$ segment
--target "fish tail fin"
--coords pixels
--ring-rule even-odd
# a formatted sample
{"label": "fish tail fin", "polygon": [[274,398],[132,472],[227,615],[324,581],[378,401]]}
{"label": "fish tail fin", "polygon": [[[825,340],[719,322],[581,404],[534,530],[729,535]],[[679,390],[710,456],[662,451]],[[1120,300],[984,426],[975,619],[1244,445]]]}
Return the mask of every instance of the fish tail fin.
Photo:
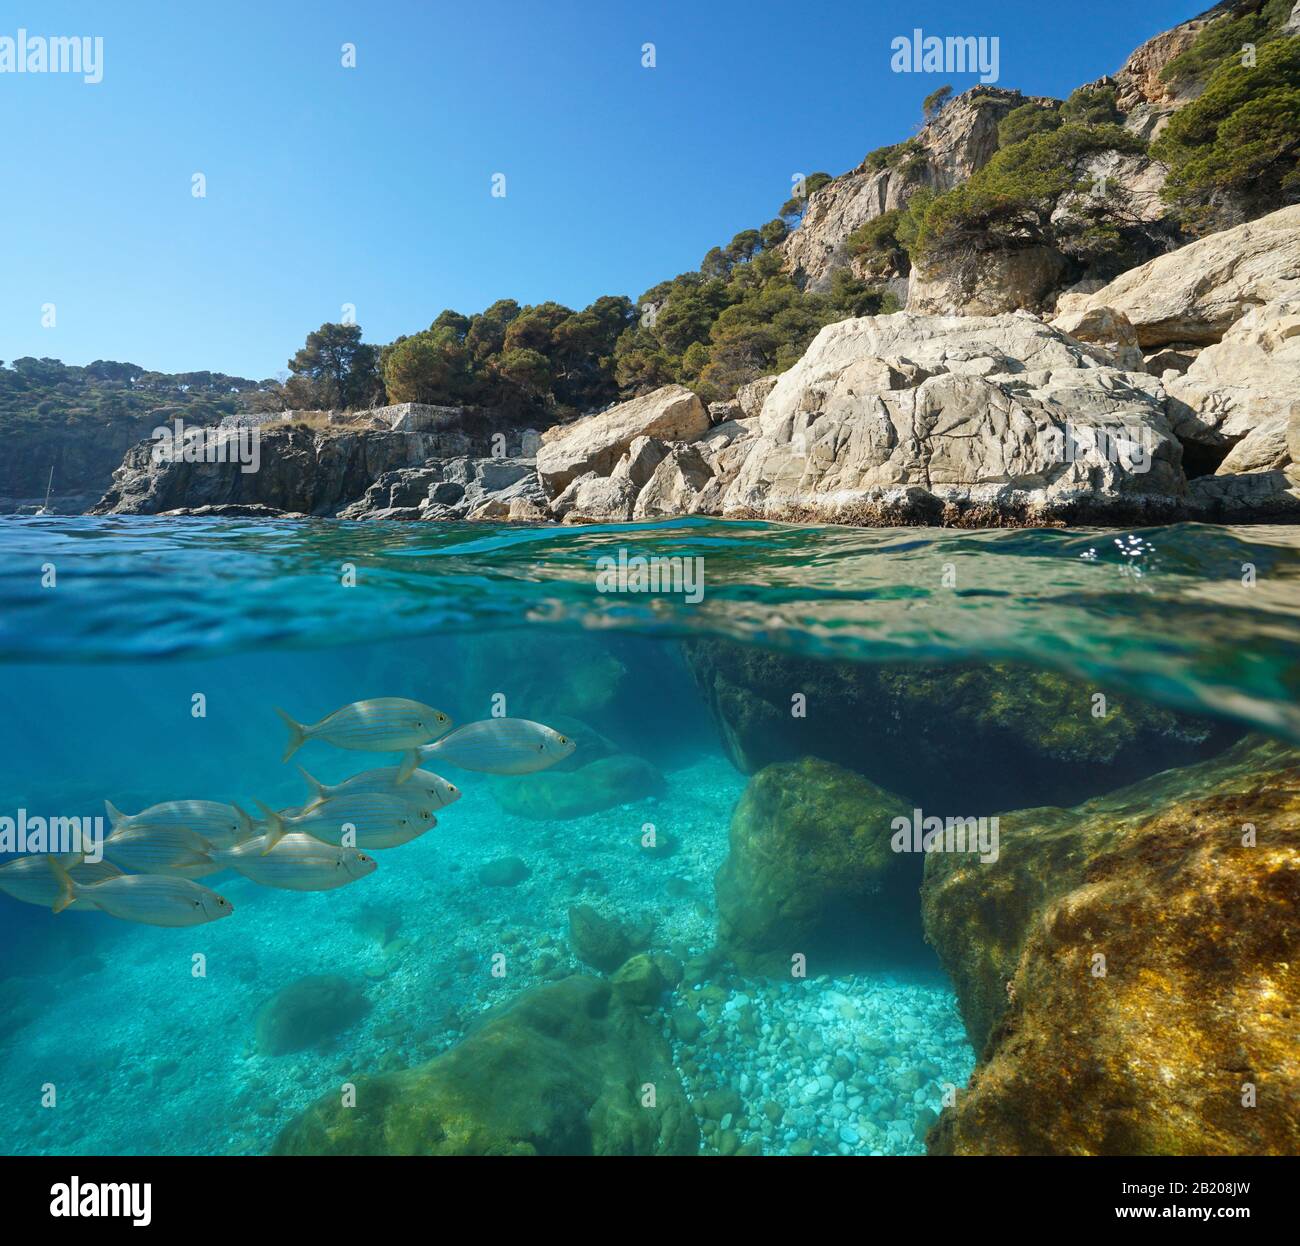
{"label": "fish tail fin", "polygon": [[105,800],[105,810],[110,822],[110,834],[116,832],[123,824],[129,820],[129,815],[125,815],[109,801]]}
{"label": "fish tail fin", "polygon": [[316,779],[300,765],[296,767],[313,794],[313,803],[322,801],[326,799],[325,787],[320,781]]}
{"label": "fish tail fin", "polygon": [[264,818],[267,828],[265,835],[268,844],[261,855],[267,855],[283,837],[286,832],[285,822],[282,816],[268,807],[260,801],[255,801]]}
{"label": "fish tail fin", "polygon": [[418,767],[421,758],[418,750],[405,750],[395,782],[400,785],[405,782]]}
{"label": "fish tail fin", "polygon": [[285,724],[289,732],[289,738],[282,759],[282,763],[286,763],[306,741],[306,729],[284,710],[279,707],[275,707],[275,711]]}
{"label": "fish tail fin", "polygon": [[61,862],[51,855],[46,859],[59,887],[59,893],[52,905],[52,912],[57,915],[62,912],[76,901],[76,887],[67,869]]}

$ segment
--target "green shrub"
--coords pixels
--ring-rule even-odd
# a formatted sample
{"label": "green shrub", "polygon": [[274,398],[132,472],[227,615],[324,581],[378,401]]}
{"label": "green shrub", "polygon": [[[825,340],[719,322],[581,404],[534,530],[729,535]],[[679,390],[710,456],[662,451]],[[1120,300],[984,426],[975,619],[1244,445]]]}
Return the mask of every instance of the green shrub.
{"label": "green shrub", "polygon": [[1171,166],[1163,194],[1200,228],[1212,228],[1233,218],[1223,205],[1224,195],[1235,201],[1248,216],[1297,200],[1300,186],[1300,38],[1271,42],[1259,50],[1255,67],[1243,67],[1235,57],[1220,62],[1199,98],[1177,111],[1152,148],[1152,154]]}
{"label": "green shrub", "polygon": [[998,148],[1011,147],[1037,134],[1049,132],[1059,128],[1062,122],[1059,102],[1050,108],[1030,101],[1015,108],[1004,117],[998,128]]}
{"label": "green shrub", "polygon": [[1294,0],[1268,0],[1261,6],[1250,6],[1250,10],[1220,17],[1210,22],[1199,34],[1189,48],[1169,62],[1161,72],[1161,79],[1176,86],[1183,86],[1205,80],[1227,58],[1231,57],[1239,63],[1243,45],[1250,44],[1260,45],[1280,37],[1280,30],[1290,13]]}
{"label": "green shrub", "polygon": [[913,255],[955,250],[987,250],[1047,239],[1051,213],[1062,196],[1087,190],[1091,186],[1084,167],[1093,156],[1109,151],[1140,153],[1146,150],[1145,142],[1118,126],[1067,123],[1052,131],[1035,135],[1000,152],[968,181],[926,202],[908,205],[914,224],[910,247]]}

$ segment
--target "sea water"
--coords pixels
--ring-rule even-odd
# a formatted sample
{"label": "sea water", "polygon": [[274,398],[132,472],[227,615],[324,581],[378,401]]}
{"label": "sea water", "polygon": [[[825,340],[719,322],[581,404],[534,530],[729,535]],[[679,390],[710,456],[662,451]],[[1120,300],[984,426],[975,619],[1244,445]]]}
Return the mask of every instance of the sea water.
{"label": "sea water", "polygon": [[[129,814],[161,801],[196,798],[293,809],[309,798],[295,762],[327,784],[391,760],[309,743],[286,765],[279,705],[305,723],[370,696],[413,697],[464,723],[503,714],[547,722],[634,762],[635,791],[605,793],[596,810],[522,806],[509,777],[444,770],[463,792],[420,840],[376,855],[377,873],[332,893],[272,891],[227,871],[202,881],[234,903],[233,917],[195,929],[153,929],[76,908],[58,915],[0,894],[0,1153],[264,1153],[302,1110],[349,1079],[416,1066],[453,1047],[488,1012],[570,972],[592,973],[571,947],[569,909],[581,903],[649,932],[647,942],[695,969],[644,1016],[662,1034],[689,1097],[727,1109],[703,1116],[705,1150],[922,1153],[925,1126],[975,1066],[952,989],[911,914],[898,917],[899,938],[857,947],[850,936],[806,972],[744,973],[710,953],[718,934],[714,878],[727,856],[733,812],[767,746],[859,764],[878,749],[923,758],[953,698],[917,702],[886,731],[865,705],[855,730],[818,731],[818,669],[926,670],[941,690],[945,672],[994,672],[994,689],[1049,671],[1070,680],[1086,717],[1095,692],[1208,723],[1207,751],[1250,729],[1300,741],[1300,545],[1295,528],[1175,527],[1141,532],[868,530],[696,521],[575,529],[50,517],[0,525],[0,816],[103,817],[105,799]],[[900,770],[900,796],[939,812],[978,815],[1040,803],[1057,780],[972,737],[968,785],[927,792]],[[344,980],[357,1007],[296,1050],[274,1053],[258,1042],[258,1019],[277,992],[315,974]],[[721,642],[771,656],[749,693],[781,709],[774,735],[738,739],[690,646]],[[1059,804],[1162,769],[1161,758],[1139,754],[1110,760],[1103,775],[1065,757]]]}

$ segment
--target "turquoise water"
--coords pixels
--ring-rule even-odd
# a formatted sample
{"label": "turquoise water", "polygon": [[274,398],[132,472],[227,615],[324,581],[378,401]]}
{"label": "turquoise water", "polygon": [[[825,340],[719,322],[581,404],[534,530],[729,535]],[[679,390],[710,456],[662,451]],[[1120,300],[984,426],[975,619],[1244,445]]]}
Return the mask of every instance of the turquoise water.
{"label": "turquoise water", "polygon": [[[234,903],[232,918],[182,931],[134,925],[78,908],[58,915],[0,894],[0,1150],[9,1153],[260,1153],[307,1106],[351,1076],[415,1066],[454,1046],[486,1011],[582,966],[570,944],[569,907],[578,903],[652,931],[648,944],[688,966],[687,980],[646,1009],[693,1100],[720,1090],[737,1097],[724,1125],[707,1117],[705,1149],[922,1152],[921,1117],[969,1077],[975,1058],[935,956],[900,918],[897,947],[841,947],[802,979],[745,973],[709,957],[718,924],[713,878],[728,853],[728,825],[749,777],[740,767],[773,759],[719,721],[690,646],[717,639],[769,653],[778,673],[810,658],[830,671],[986,669],[1057,673],[1086,700],[1093,690],[1201,725],[1175,736],[1188,761],[1252,728],[1300,742],[1300,562],[1296,529],[1181,526],[1140,532],[815,529],[706,520],[588,529],[58,518],[0,524],[1,814],[100,815],[105,798],[127,812],[182,797],[296,808],[308,798],[273,706],[310,723],[350,702],[383,695],[418,699],[465,723],[501,712],[562,726],[589,749],[635,759],[637,782],[593,810],[522,807],[511,777],[446,770],[463,793],[426,836],[377,856],[377,873],[334,892],[271,891],[227,871],[202,880]],[[344,978],[357,1014],[301,1050],[272,1055],[258,1039],[258,1012],[275,993],[312,974]],[[620,554],[699,559],[703,594],[601,591],[599,559]],[[865,710],[860,731],[764,738],[779,753],[832,752],[887,787],[871,760],[885,745]],[[1039,803],[1052,776],[1015,769],[1025,761],[971,738],[973,765],[992,773],[989,808]],[[1069,782],[1069,801],[1174,763],[1133,751]],[[392,760],[310,742],[294,760],[326,783]],[[924,711],[892,728],[893,748],[930,749],[934,727]],[[499,885],[479,876],[486,863],[522,860],[524,877]],[[899,796],[925,801],[922,768],[896,776]],[[673,850],[649,854],[640,840],[647,823],[667,833]],[[706,1037],[692,1037],[680,1010],[695,1012]],[[492,956],[505,951],[507,972],[494,977]]]}

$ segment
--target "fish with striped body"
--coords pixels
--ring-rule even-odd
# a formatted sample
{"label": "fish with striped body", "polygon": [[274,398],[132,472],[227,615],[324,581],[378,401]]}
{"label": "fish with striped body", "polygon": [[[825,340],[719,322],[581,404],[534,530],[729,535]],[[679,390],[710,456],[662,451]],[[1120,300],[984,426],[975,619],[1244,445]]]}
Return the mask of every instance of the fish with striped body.
{"label": "fish with striped body", "polygon": [[253,822],[249,815],[236,805],[204,800],[177,800],[154,805],[135,815],[124,814],[110,802],[105,801],[105,808],[113,830],[165,830],[182,829],[191,831],[215,847],[230,847],[253,834]]}
{"label": "fish with striped body", "polygon": [[173,874],[184,877],[201,877],[219,871],[222,867],[214,862],[210,854],[214,846],[190,830],[177,827],[152,827],[146,824],[141,826],[130,825],[114,830],[103,842],[103,854],[106,859],[123,869],[146,874]]}
{"label": "fish with striped body", "polygon": [[[16,858],[0,866],[0,890],[20,901],[50,909],[62,893],[60,885],[46,855],[29,855]],[[58,854],[55,859],[64,867],[75,883],[89,885],[122,875],[123,871],[108,861],[86,862],[83,853]]]}
{"label": "fish with striped body", "polygon": [[330,844],[343,845],[345,836],[349,837],[347,846],[367,850],[397,847],[418,837],[436,825],[436,819],[430,810],[418,808],[395,796],[371,793],[346,796],[316,804],[293,817],[277,813],[259,803],[267,829],[264,838],[270,853],[278,841],[291,832],[305,833]]}
{"label": "fish with striped body", "polygon": [[289,739],[282,761],[287,762],[307,740],[319,739],[345,750],[384,752],[402,751],[433,741],[451,728],[451,719],[439,710],[415,701],[399,698],[377,698],[348,704],[312,725],[301,724],[277,706],[276,711],[289,729]]}
{"label": "fish with striped body", "polygon": [[520,775],[547,769],[571,755],[576,745],[570,738],[542,724],[523,719],[499,718],[478,721],[459,728],[443,738],[407,752],[399,769],[399,781],[404,781],[424,762],[444,762],[463,769],[503,775]]}
{"label": "fish with striped body", "polygon": [[274,845],[268,847],[264,836],[247,839],[232,849],[214,850],[213,857],[223,866],[229,866],[248,879],[267,887],[307,892],[316,892],[337,889],[374,872],[378,865],[373,858],[354,848],[343,848],[302,833],[284,834]]}
{"label": "fish with striped body", "polygon": [[328,800],[350,795],[371,794],[392,795],[431,811],[443,808],[460,799],[462,793],[456,786],[430,771],[416,769],[405,782],[398,783],[399,767],[387,767],[364,771],[336,785],[324,785],[299,765],[299,770],[314,795],[309,807]]}
{"label": "fish with striped body", "polygon": [[59,893],[52,907],[56,914],[75,904],[97,909],[121,920],[141,924],[175,928],[202,925],[231,915],[234,907],[225,898],[193,881],[168,875],[140,874],[124,874],[90,885],[78,884],[57,860],[50,858],[50,866],[59,885]]}

